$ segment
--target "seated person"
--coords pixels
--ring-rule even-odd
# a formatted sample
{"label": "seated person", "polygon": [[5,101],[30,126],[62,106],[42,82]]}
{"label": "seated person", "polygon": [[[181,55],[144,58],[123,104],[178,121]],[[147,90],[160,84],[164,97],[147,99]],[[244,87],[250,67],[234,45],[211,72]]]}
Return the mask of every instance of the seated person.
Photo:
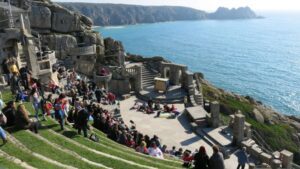
{"label": "seated person", "polygon": [[136,151],[140,153],[147,154],[148,154],[148,148],[147,150],[146,142],[144,141],[142,141],[140,145],[136,147]]}
{"label": "seated person", "polygon": [[162,153],[161,149],[157,146],[155,142],[151,142],[151,144],[149,148],[148,149],[149,155],[155,157],[162,159],[164,159],[163,153]]}
{"label": "seated person", "polygon": [[183,153],[183,149],[181,148],[179,148],[179,150],[175,152],[175,156],[181,158]]}
{"label": "seated person", "polygon": [[138,110],[140,106],[138,102],[136,101],[134,105],[132,105],[134,106],[129,109],[131,110]]}
{"label": "seated person", "polygon": [[5,105],[7,106],[3,108],[2,111],[5,116],[6,116],[7,120],[6,126],[9,127],[15,125],[16,112],[15,103],[14,101],[10,101]]}
{"label": "seated person", "polygon": [[191,151],[190,150],[186,150],[186,152],[185,150],[182,157],[183,163],[183,167],[189,168],[192,164],[193,158],[192,154],[191,156]]}
{"label": "seated person", "polygon": [[144,101],[143,105],[140,106],[138,110],[139,111],[144,112],[146,110],[147,106],[145,102]]}
{"label": "seated person", "polygon": [[148,107],[146,109],[146,113],[149,114],[153,114],[154,112],[152,108]]}
{"label": "seated person", "polygon": [[164,104],[163,109],[164,107],[164,112],[168,112],[167,113],[171,112],[171,108],[166,104]]}
{"label": "seated person", "polygon": [[161,110],[160,102],[158,101],[156,101],[154,106],[154,110]]}
{"label": "seated person", "polygon": [[23,104],[20,104],[17,109],[16,116],[16,124],[19,129],[31,129],[29,130],[36,132],[34,133],[38,133],[38,123],[29,118],[29,114],[28,111]]}
{"label": "seated person", "polygon": [[113,93],[109,92],[107,95],[107,99],[109,102],[109,104],[114,104],[116,99],[116,97]]}
{"label": "seated person", "polygon": [[150,99],[148,101],[148,107],[152,108],[153,106],[153,101],[154,100]]}

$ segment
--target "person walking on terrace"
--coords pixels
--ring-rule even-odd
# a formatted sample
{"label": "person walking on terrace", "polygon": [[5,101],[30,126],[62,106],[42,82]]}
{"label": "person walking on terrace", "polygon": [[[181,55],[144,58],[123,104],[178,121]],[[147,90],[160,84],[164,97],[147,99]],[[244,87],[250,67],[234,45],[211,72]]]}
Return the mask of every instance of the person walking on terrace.
{"label": "person walking on terrace", "polygon": [[194,155],[194,165],[195,165],[194,169],[208,169],[209,167],[209,158],[207,154],[204,146],[201,146],[199,150],[199,152]]}
{"label": "person walking on terrace", "polygon": [[244,169],[246,164],[248,163],[248,156],[246,152],[246,147],[243,147],[238,153],[237,151],[238,163],[237,169]]}
{"label": "person walking on terrace", "polygon": [[224,159],[222,154],[219,150],[219,147],[216,145],[215,145],[211,148],[213,148],[213,154],[210,159],[209,162],[209,169],[225,169]]}

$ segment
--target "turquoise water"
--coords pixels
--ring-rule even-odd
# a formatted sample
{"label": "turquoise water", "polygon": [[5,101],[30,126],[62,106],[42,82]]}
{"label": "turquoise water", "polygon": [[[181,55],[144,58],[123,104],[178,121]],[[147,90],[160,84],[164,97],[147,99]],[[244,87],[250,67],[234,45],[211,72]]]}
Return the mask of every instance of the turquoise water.
{"label": "turquoise water", "polygon": [[266,19],[248,20],[216,21],[197,21],[175,22],[136,25],[132,26],[96,28],[106,37],[110,36],[123,42],[127,52],[149,56],[157,55],[166,57],[170,61],[188,65],[189,69],[193,71],[199,71],[205,73],[205,78],[218,87],[244,95],[249,95],[285,114],[294,115],[300,115],[300,11],[299,13],[265,14]]}

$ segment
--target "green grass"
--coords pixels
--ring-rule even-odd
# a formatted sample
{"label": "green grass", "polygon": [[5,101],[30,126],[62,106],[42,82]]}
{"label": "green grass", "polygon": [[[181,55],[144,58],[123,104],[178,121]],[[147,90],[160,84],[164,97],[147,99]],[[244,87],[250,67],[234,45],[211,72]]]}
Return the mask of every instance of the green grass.
{"label": "green grass", "polygon": [[[13,156],[21,160],[34,167],[39,168],[44,168],[46,165],[48,169],[60,169],[57,166],[47,162],[43,161],[36,157],[31,154],[24,151],[18,147],[9,142],[8,143],[1,147],[1,150],[12,156]],[[8,164],[7,166],[5,163],[0,163],[2,165],[8,168],[10,168]]]}
{"label": "green grass", "polygon": [[[143,156],[134,152],[133,149],[130,149],[121,145],[115,145],[115,147],[112,147],[110,143],[114,141],[110,140],[104,136],[104,133],[98,134],[100,132],[96,132],[100,139],[100,143],[96,143],[91,141],[87,139],[82,136],[76,135],[76,131],[73,129],[70,131],[59,132],[59,127],[57,124],[56,127],[52,128],[55,131],[60,133],[65,136],[71,138],[75,141],[81,144],[89,147],[98,151],[113,155],[117,157],[118,157],[131,161],[144,165],[160,168],[165,168],[180,167],[180,164],[176,163],[152,158],[148,156]],[[54,141],[52,137],[53,137],[53,133],[52,135],[48,133],[41,132],[41,135],[49,140]],[[46,122],[44,122],[44,124],[51,125],[56,124],[50,120]],[[121,151],[121,146],[124,149],[122,150]],[[54,137],[58,138],[57,136]]]}
{"label": "green grass", "polygon": [[286,149],[293,152],[299,152],[300,145],[295,144],[292,139],[292,133],[295,133],[293,128],[283,123],[274,125],[264,124],[266,123],[261,123],[253,119],[250,114],[254,110],[254,105],[248,102],[239,100],[233,97],[228,95],[224,95],[220,94],[220,91],[205,84],[202,85],[204,98],[212,101],[216,100],[220,102],[221,106],[225,107],[227,111],[226,113],[222,112],[221,114],[221,118],[225,125],[228,121],[228,115],[232,114],[239,110],[245,115],[247,122],[251,124],[253,129],[257,131],[263,136],[265,140],[270,146],[273,150],[279,150]]}
{"label": "green grass", "polygon": [[[63,132],[59,131],[59,127],[60,128],[54,120],[49,120],[41,123],[45,126],[51,126],[53,131],[58,132],[63,135],[72,139],[72,140],[96,150],[100,152],[106,153],[127,160],[143,165],[150,166],[158,168],[181,168],[181,163],[176,160],[162,160],[141,154],[137,153],[132,149],[117,143],[107,138],[105,134],[100,131],[95,129],[94,131],[100,138],[100,143],[96,143],[91,141],[87,139],[82,136],[77,135],[74,129],[70,132],[67,131]],[[92,166],[87,163],[80,161],[76,158],[71,155],[69,155],[58,149],[46,144],[45,142],[33,136],[25,131],[18,131],[11,134],[32,151],[40,154],[64,164],[74,166],[80,168],[97,168],[94,166]],[[51,131],[40,129],[40,135],[50,141],[57,144],[61,145],[65,148],[71,150],[92,161],[97,162],[109,167],[118,168],[121,166],[124,168],[140,168],[135,166],[113,159],[106,157],[84,149],[50,132]],[[49,166],[49,168],[57,168],[57,167],[42,161],[25,152],[24,152],[15,146],[10,144],[9,146],[3,146],[5,147],[3,151],[16,156],[18,158],[37,168],[44,168],[41,166]],[[8,90],[3,93],[3,100],[6,102],[14,99]],[[31,104],[32,103],[25,102],[24,104],[27,109],[31,114],[35,113]],[[16,153],[20,151],[20,154]],[[28,157],[30,158],[23,158]]]}
{"label": "green grass", "polygon": [[6,159],[7,158],[0,157],[0,168],[3,169],[20,169],[18,168],[22,169],[23,169],[23,168],[12,162]]}
{"label": "green grass", "polygon": [[20,131],[16,132],[12,135],[15,137],[21,142],[28,148],[32,151],[38,153],[56,161],[61,162],[61,163],[75,167],[82,168],[87,168],[96,169],[97,167],[88,164],[79,160],[73,156],[65,153],[59,149],[57,148],[53,148],[52,146],[48,145],[44,142],[38,139],[24,131]]}
{"label": "green grass", "polygon": [[288,150],[293,152],[297,152],[299,151],[299,147],[300,145],[296,145],[292,140],[292,136],[291,133],[294,133],[294,129],[287,125],[288,124],[269,125],[261,123],[258,122],[252,119],[248,118],[247,121],[251,124],[253,128],[264,136],[264,138],[269,145],[270,145],[272,149],[277,150],[287,149]]}
{"label": "green grass", "polygon": [[[122,166],[125,168],[132,169],[137,168],[137,169],[141,167],[139,167],[128,164],[124,162],[109,158],[95,153],[78,146],[63,138],[53,134],[50,132],[46,130],[40,132],[42,136],[53,143],[58,144],[65,148],[73,151],[79,154],[83,157],[92,161],[103,164],[103,165],[108,166],[114,168],[119,168],[117,167]],[[72,136],[72,140],[75,140],[80,139],[80,136],[76,135],[76,133],[66,131],[65,133],[67,133],[74,136]],[[87,144],[88,147],[94,149],[94,147],[90,145]],[[106,153],[106,152],[102,150],[98,150],[101,152]],[[86,140],[83,140],[88,143],[90,143]]]}

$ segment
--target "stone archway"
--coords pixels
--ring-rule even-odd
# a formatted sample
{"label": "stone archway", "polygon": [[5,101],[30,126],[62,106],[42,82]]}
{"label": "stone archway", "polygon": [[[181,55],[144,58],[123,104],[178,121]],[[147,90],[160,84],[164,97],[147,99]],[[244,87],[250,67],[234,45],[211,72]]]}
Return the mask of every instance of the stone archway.
{"label": "stone archway", "polygon": [[129,87],[130,91],[135,91],[136,86],[135,88],[136,85],[136,81],[135,78],[130,78],[129,81]]}
{"label": "stone archway", "polygon": [[180,69],[178,72],[179,85],[180,84],[182,84],[183,80],[183,71]]}
{"label": "stone archway", "polygon": [[171,72],[169,71],[171,71],[170,67],[165,67],[164,69],[163,76],[164,74],[164,78],[170,78]]}

